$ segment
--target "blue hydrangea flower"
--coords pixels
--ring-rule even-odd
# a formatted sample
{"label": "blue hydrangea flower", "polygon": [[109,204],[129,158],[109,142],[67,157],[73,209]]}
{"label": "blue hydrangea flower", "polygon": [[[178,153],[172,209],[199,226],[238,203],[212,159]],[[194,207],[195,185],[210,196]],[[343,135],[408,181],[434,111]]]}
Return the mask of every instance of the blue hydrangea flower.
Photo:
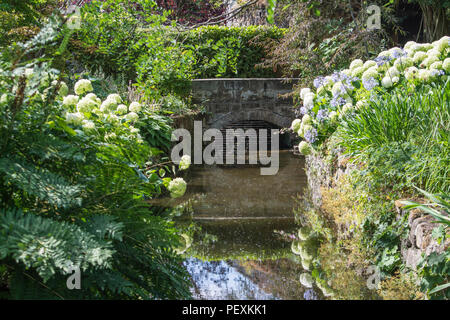
{"label": "blue hydrangea flower", "polygon": [[331,106],[336,107],[344,105],[346,102],[347,101],[343,98],[338,96],[335,96],[331,101],[331,103],[330,101]]}
{"label": "blue hydrangea flower", "polygon": [[363,85],[365,89],[369,91],[376,87],[378,85],[378,81],[374,78],[373,77],[368,79],[363,79]]}
{"label": "blue hydrangea flower", "polygon": [[407,56],[407,52],[406,51],[402,49],[401,51],[395,51],[392,53],[392,57],[395,59],[402,58],[400,57],[405,57]]}
{"label": "blue hydrangea flower", "polygon": [[333,82],[337,82],[340,81],[341,77],[341,73],[340,72],[336,72],[332,74],[331,77],[333,81]]}
{"label": "blue hydrangea flower", "polygon": [[445,74],[443,70],[439,70],[433,69],[435,70],[431,70],[431,74],[433,77],[440,76],[444,75]]}
{"label": "blue hydrangea flower", "polygon": [[320,122],[322,122],[326,120],[327,118],[328,120],[329,114],[328,110],[324,109],[322,109],[318,111],[316,119]]}
{"label": "blue hydrangea flower", "polygon": [[318,77],[314,80],[314,84],[315,88],[318,88],[322,86],[324,82],[324,77],[320,76]]}
{"label": "blue hydrangea flower", "polygon": [[317,139],[318,134],[316,129],[314,128],[310,129],[304,134],[305,141],[311,144],[313,144]]}
{"label": "blue hydrangea flower", "polygon": [[381,66],[391,61],[393,59],[389,56],[381,56],[374,59],[374,61],[378,64],[376,65]]}
{"label": "blue hydrangea flower", "polygon": [[308,113],[308,109],[305,107],[301,107],[300,110],[301,115],[304,115]]}

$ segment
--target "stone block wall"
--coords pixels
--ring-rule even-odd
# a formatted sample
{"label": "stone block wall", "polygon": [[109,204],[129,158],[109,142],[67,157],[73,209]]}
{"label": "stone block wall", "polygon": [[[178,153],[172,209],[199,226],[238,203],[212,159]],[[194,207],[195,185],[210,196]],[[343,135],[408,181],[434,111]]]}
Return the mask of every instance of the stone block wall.
{"label": "stone block wall", "polygon": [[252,78],[240,79],[236,79],[203,79],[193,80],[192,85],[192,91],[194,102],[205,106],[207,113],[206,123],[208,127],[220,129],[228,123],[237,121],[248,120],[263,120],[274,124],[281,128],[289,127],[295,116],[292,97],[287,97],[292,91],[293,86],[299,79],[284,79],[280,78],[262,79],[250,79]]}

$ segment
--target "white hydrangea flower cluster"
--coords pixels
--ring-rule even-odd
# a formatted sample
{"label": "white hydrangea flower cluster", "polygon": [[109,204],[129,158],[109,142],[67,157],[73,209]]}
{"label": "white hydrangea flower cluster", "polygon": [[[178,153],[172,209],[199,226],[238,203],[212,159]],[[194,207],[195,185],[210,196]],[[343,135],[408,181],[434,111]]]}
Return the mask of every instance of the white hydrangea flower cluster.
{"label": "white hydrangea flower cluster", "polygon": [[[83,131],[87,134],[92,134],[99,133],[95,125],[103,126],[107,124],[112,125],[128,132],[129,136],[135,138],[139,142],[143,142],[138,129],[130,125],[123,125],[128,122],[134,123],[139,120],[139,114],[142,110],[142,106],[137,102],[132,102],[128,108],[123,102],[120,94],[111,94],[103,101],[93,93],[93,87],[91,81],[83,79],[75,83],[74,89],[75,95],[72,94],[68,95],[68,88],[65,90],[62,103],[66,110],[65,117],[68,124],[75,126],[80,126]],[[117,138],[116,133],[112,132],[105,133],[105,140],[110,141]]]}
{"label": "white hydrangea flower cluster", "polygon": [[168,189],[172,198],[177,198],[181,197],[185,194],[187,187],[187,185],[183,178],[174,178],[169,184]]}
{"label": "white hydrangea flower cluster", "polygon": [[311,151],[311,144],[316,141],[318,130],[324,125],[336,125],[341,118],[367,105],[367,101],[374,89],[381,90],[389,90],[400,85],[412,85],[427,84],[439,79],[444,80],[450,78],[450,37],[446,36],[432,43],[418,43],[410,41],[402,48],[395,47],[380,53],[376,59],[365,61],[358,59],[351,62],[349,68],[325,77],[318,77],[314,82],[315,90],[310,88],[304,88],[300,90],[300,95],[303,105],[300,109],[303,119],[295,119],[290,128],[306,140],[298,146],[301,153],[308,155]]}
{"label": "white hydrangea flower cluster", "polygon": [[183,155],[180,161],[179,166],[179,170],[186,170],[190,167],[191,163],[191,157],[188,155]]}

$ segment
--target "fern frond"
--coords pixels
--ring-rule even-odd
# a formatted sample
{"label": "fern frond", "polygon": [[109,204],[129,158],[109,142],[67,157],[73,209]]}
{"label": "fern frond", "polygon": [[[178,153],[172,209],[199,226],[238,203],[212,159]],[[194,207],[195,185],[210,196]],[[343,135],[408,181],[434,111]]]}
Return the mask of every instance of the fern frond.
{"label": "fern frond", "polygon": [[56,274],[68,274],[73,266],[77,266],[82,270],[87,270],[91,268],[107,269],[111,267],[111,261],[114,251],[110,242],[103,240],[75,225],[37,216],[30,213],[25,213],[20,210],[0,210],[0,260],[11,258],[17,263],[25,267],[34,269],[45,282]]}
{"label": "fern frond", "polygon": [[82,190],[81,186],[69,184],[64,178],[53,173],[45,169],[37,168],[18,159],[0,158],[0,172],[4,173],[8,181],[29,195],[34,196],[55,206],[64,208],[68,208],[76,206],[80,206],[82,201],[79,195]]}

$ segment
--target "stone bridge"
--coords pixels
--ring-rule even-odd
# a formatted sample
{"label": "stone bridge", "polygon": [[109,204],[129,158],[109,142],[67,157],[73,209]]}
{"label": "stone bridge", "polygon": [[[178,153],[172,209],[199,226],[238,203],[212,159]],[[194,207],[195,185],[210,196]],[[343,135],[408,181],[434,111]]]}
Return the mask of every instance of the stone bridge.
{"label": "stone bridge", "polygon": [[264,121],[272,124],[280,128],[289,127],[295,118],[292,98],[282,96],[292,92],[293,86],[299,79],[289,79],[277,78],[263,79],[247,78],[245,79],[203,79],[193,80],[192,85],[192,90],[194,102],[204,105],[208,114],[206,120],[207,127],[212,128],[222,129],[229,124],[246,121]]}

